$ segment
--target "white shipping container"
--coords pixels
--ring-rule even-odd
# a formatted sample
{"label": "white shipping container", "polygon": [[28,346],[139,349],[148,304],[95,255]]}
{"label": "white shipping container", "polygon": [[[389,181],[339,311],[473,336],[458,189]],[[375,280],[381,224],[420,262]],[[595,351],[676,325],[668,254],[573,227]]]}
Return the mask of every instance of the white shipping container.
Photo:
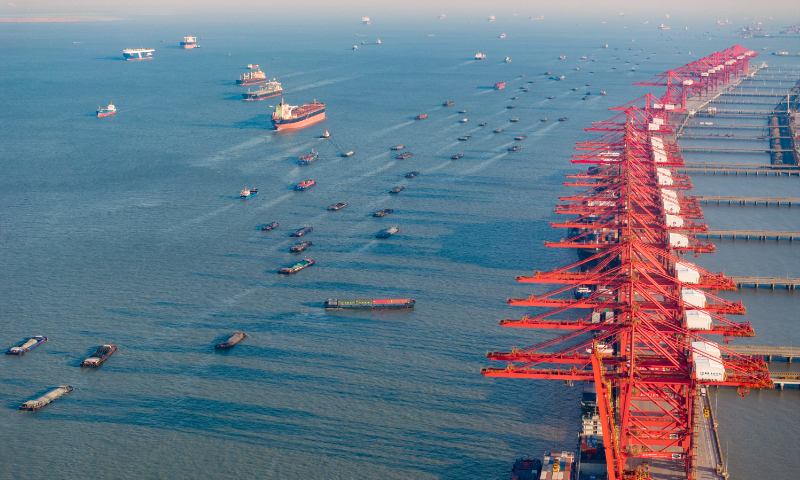
{"label": "white shipping container", "polygon": [[662,186],[671,186],[675,183],[671,177],[663,175],[659,173],[657,176],[657,180],[659,185]]}
{"label": "white shipping container", "polygon": [[677,278],[680,282],[696,284],[699,283],[700,273],[694,268],[688,265],[682,264],[677,264],[675,269]]}
{"label": "white shipping container", "polygon": [[696,310],[687,310],[685,313],[685,318],[688,329],[695,330],[710,330],[712,326],[712,319],[707,313]]}
{"label": "white shipping container", "polygon": [[673,214],[677,214],[680,213],[680,207],[678,203],[671,201],[670,201],[666,198],[662,199],[662,204],[665,211]]}
{"label": "white shipping container", "polygon": [[662,175],[671,177],[671,171],[668,169],[662,167],[658,167],[656,172]]}
{"label": "white shipping container", "polygon": [[662,197],[667,198],[672,198],[677,200],[678,197],[676,192],[672,190],[666,189],[661,189]]}

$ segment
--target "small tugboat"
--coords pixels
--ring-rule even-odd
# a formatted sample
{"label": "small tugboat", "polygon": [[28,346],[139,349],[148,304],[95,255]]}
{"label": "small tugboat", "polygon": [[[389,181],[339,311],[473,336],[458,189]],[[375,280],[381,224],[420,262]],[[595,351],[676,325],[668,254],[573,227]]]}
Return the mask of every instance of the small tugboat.
{"label": "small tugboat", "polygon": [[486,55],[481,53],[477,53],[474,58],[476,60],[482,60],[486,59]]}
{"label": "small tugboat", "polygon": [[356,153],[353,151],[347,151],[349,152],[342,153],[341,156],[344,157],[349,157],[354,155]]}
{"label": "small tugboat", "polygon": [[313,148],[310,153],[306,155],[300,156],[299,159],[298,164],[303,165],[308,165],[316,161],[318,158],[319,153],[314,151]]}
{"label": "small tugboat", "polygon": [[243,332],[237,331],[230,337],[226,340],[219,343],[215,345],[215,349],[227,349],[231,348],[242,341],[246,336]]}
{"label": "small tugboat", "polygon": [[561,122],[569,120],[568,119],[568,117],[562,117],[557,121],[561,121]]}
{"label": "small tugboat", "polygon": [[415,120],[419,120],[426,119],[428,117],[427,114],[421,114],[417,116],[416,115]]}
{"label": "small tugboat", "polygon": [[245,189],[241,191],[239,198],[242,199],[248,199],[258,194],[258,190],[255,188],[251,188],[253,189]]}
{"label": "small tugboat", "polygon": [[466,118],[464,118],[460,120],[459,123],[467,123],[468,121],[468,119]]}
{"label": "small tugboat", "polygon": [[566,56],[562,55],[558,57],[560,58],[558,59],[562,60],[566,59]]}
{"label": "small tugboat", "polygon": [[498,37],[502,39],[506,38],[506,34],[504,33],[503,33]]}
{"label": "small tugboat", "polygon": [[313,180],[306,180],[294,186],[294,190],[300,191],[304,191],[316,185],[316,182]]}
{"label": "small tugboat", "polygon": [[330,211],[336,211],[340,210],[345,207],[349,205],[348,204],[343,202],[340,202],[335,204],[328,207],[327,209]]}
{"label": "small tugboat", "polygon": [[519,140],[518,141],[526,139],[528,137],[525,135],[522,135],[515,137],[515,140]]}
{"label": "small tugboat", "polygon": [[461,114],[465,114],[468,113],[468,110],[461,110],[457,113]]}
{"label": "small tugboat", "polygon": [[242,75],[236,80],[236,84],[244,86],[258,84],[267,82],[266,74],[259,69],[255,70],[257,71],[251,73]]}
{"label": "small tugboat", "polygon": [[21,410],[35,411],[43,407],[64,395],[72,391],[74,387],[67,385],[61,385],[61,386],[34,400],[27,401],[18,408]]}
{"label": "small tugboat", "polygon": [[493,130],[493,133],[500,133],[504,130],[502,128],[498,128],[498,129]]}
{"label": "small tugboat", "polygon": [[293,274],[299,271],[315,264],[313,260],[309,259],[305,259],[295,264],[290,267],[284,267],[278,270],[278,274]]}
{"label": "small tugboat", "polygon": [[34,336],[20,345],[12,347],[5,353],[8,355],[22,355],[26,353],[32,349],[38,346],[42,343],[48,340],[46,336]]}
{"label": "small tugboat", "polygon": [[326,127],[324,132],[320,137],[320,138],[326,139],[331,137],[331,135],[327,130],[327,128]]}
{"label": "small tugboat", "polygon": [[518,117],[514,117],[510,119],[510,122],[519,122],[519,118]]}
{"label": "small tugboat", "polygon": [[97,117],[100,118],[108,116],[113,115],[116,113],[116,107],[110,102],[108,106],[105,108],[98,106],[98,108],[96,112]]}
{"label": "small tugboat", "polygon": [[248,64],[247,67],[249,69],[259,69],[259,65],[257,64]]}
{"label": "small tugboat", "polygon": [[550,96],[547,98],[551,99],[554,99],[554,96]]}
{"label": "small tugboat", "polygon": [[406,147],[404,146],[406,145],[400,144],[402,145],[398,145],[391,147],[391,150],[396,150],[394,151],[400,150]]}
{"label": "small tugboat", "polygon": [[520,98],[517,96],[511,98],[512,100],[516,100]]}
{"label": "small tugboat", "polygon": [[496,90],[500,90],[505,89],[506,85],[506,83],[504,82],[499,82],[495,84],[493,88]]}
{"label": "small tugboat", "polygon": [[510,63],[512,62],[510,58],[510,57],[507,56],[505,60],[505,63]]}
{"label": "small tugboat", "polygon": [[396,233],[400,230],[396,227],[394,226],[387,229],[381,231],[376,234],[377,239],[378,238],[388,238],[395,234]]}
{"label": "small tugboat", "polygon": [[299,253],[303,252],[313,245],[311,241],[303,241],[299,243],[294,245],[290,248],[290,252],[293,253]]}
{"label": "small tugboat", "polygon": [[522,147],[518,145],[511,146],[513,147],[508,148],[508,151],[516,151],[522,148]]}
{"label": "small tugboat", "polygon": [[82,367],[97,368],[103,364],[117,349],[117,347],[113,345],[102,345],[88,358],[83,361],[80,365]]}
{"label": "small tugboat", "polygon": [[458,153],[452,156],[451,157],[452,160],[457,160],[465,156],[464,155],[463,153]]}
{"label": "small tugboat", "polygon": [[398,186],[388,192],[391,194],[398,194],[402,191],[404,190],[404,186]]}
{"label": "small tugboat", "polygon": [[572,91],[578,91],[578,88],[576,87],[572,89],[574,90]]}
{"label": "small tugboat", "polygon": [[289,237],[301,237],[313,231],[313,227],[307,225],[302,228],[292,232]]}
{"label": "small tugboat", "polygon": [[547,118],[543,118],[542,117],[541,122],[547,122],[548,120]]}
{"label": "small tugboat", "polygon": [[396,159],[406,159],[413,155],[412,154],[411,152],[405,152],[396,156]]}
{"label": "small tugboat", "polygon": [[405,178],[414,178],[419,175],[419,172],[417,171],[413,171],[405,175]]}
{"label": "small tugboat", "polygon": [[587,60],[587,57],[586,56],[582,56],[581,59],[581,60],[585,60],[583,61]]}
{"label": "small tugboat", "polygon": [[454,101],[445,101],[447,102],[443,102],[443,106],[447,107],[452,106],[454,105]]}
{"label": "small tugboat", "polygon": [[482,126],[487,126],[487,123],[483,122],[485,123],[480,123],[479,126],[484,127]]}
{"label": "small tugboat", "polygon": [[383,209],[373,214],[373,217],[384,217],[388,215],[389,214],[393,213],[393,210],[391,209]]}
{"label": "small tugboat", "polygon": [[278,227],[279,225],[279,223],[275,222],[271,222],[271,223],[264,225],[261,230],[264,231],[270,231]]}
{"label": "small tugboat", "polygon": [[374,299],[370,298],[358,298],[353,300],[333,299],[327,299],[324,304],[324,308],[361,309],[392,308],[413,308],[415,304],[415,300],[411,298]]}
{"label": "small tugboat", "polygon": [[470,137],[471,139],[471,135],[460,136],[459,139],[461,141],[467,141]]}
{"label": "small tugboat", "polygon": [[528,88],[526,88],[521,91],[528,93],[531,91],[529,88]]}
{"label": "small tugboat", "polygon": [[514,109],[515,107],[515,105],[511,104],[513,105],[509,105],[505,108],[510,109]]}
{"label": "small tugboat", "polygon": [[607,94],[605,90],[601,90],[600,95],[605,95]]}

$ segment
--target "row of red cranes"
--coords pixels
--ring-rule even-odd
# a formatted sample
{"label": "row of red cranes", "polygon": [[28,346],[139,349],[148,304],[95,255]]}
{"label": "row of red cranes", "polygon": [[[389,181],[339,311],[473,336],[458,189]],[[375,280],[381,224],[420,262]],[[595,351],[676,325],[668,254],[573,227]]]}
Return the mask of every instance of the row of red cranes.
{"label": "row of red cranes", "polygon": [[698,255],[715,251],[713,243],[698,241],[693,235],[708,230],[696,199],[683,193],[693,188],[689,176],[676,174],[674,168],[684,164],[679,148],[666,137],[675,130],[670,114],[684,111],[689,94],[708,95],[749,70],[748,60],[758,54],[738,45],[658,76],[657,81],[642,84],[668,87],[661,99],[649,94],[614,110],[616,115],[585,130],[601,132],[595,140],[578,143],[572,162],[590,165],[587,171],[567,176],[566,186],[584,188],[582,193],[561,197],[555,211],[569,218],[550,225],[567,229],[567,236],[546,246],[576,249],[579,260],[556,270],[517,277],[518,282],[562,285],[548,293],[507,301],[510,305],[539,308],[519,319],[500,320],[501,326],[566,330],[565,334],[534,346],[487,353],[488,359],[507,362],[505,366],[481,369],[486,377],[595,381],[609,480],[650,479],[649,471],[639,459],[660,459],[685,472],[687,480],[697,478],[698,435],[695,420],[699,408],[700,388],[704,385],[735,385],[743,396],[751,388],[773,388],[764,360],[740,355],[705,338],[721,334],[726,344],[731,337],[754,337],[751,323],[731,320],[729,316],[747,313],[741,302],[731,302],[714,295],[719,290],[735,290],[734,282],[720,273],[708,272],[685,258],[686,252]]}

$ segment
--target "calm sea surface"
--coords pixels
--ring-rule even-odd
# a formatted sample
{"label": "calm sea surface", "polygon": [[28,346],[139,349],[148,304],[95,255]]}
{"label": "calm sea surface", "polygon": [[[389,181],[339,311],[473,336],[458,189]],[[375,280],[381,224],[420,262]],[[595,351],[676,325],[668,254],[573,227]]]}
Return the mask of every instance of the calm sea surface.
{"label": "calm sea surface", "polygon": [[[731,28],[697,24],[679,36],[639,22],[579,25],[513,19],[387,24],[329,23],[310,30],[278,22],[196,23],[160,17],[74,24],[1,24],[0,39],[0,346],[3,350],[35,334],[51,340],[24,357],[0,357],[0,478],[171,478],[475,478],[507,478],[514,458],[573,448],[579,425],[579,390],[557,382],[482,378],[486,350],[525,346],[556,336],[557,332],[500,328],[496,320],[527,313],[504,302],[546,288],[515,283],[514,275],[566,265],[575,253],[542,245],[564,234],[549,227],[565,173],[579,170],[569,162],[574,142],[594,137],[582,129],[613,114],[607,111],[650,91],[630,84],[739,42]],[[753,392],[745,398],[722,388],[718,392],[720,431],[729,449],[732,478],[797,478],[798,390]],[[734,275],[800,276],[800,245],[722,240],[716,254],[701,256],[699,265]],[[300,131],[279,134],[269,129],[270,108],[278,99],[244,103],[234,80],[255,62],[282,83],[286,102],[296,105],[317,99],[327,104],[325,122]],[[758,337],[743,344],[799,345],[796,292],[743,290],[721,296],[744,301]],[[713,228],[799,230],[799,208],[706,206],[706,222]],[[799,196],[799,179],[693,177],[698,194]],[[415,297],[418,306],[409,312],[327,312],[321,306],[326,297]],[[301,257],[289,255],[290,230],[313,225],[307,256],[318,264],[288,278],[274,272]],[[74,385],[75,391],[35,414],[18,412],[19,404],[61,384]],[[78,368],[79,362],[104,342],[120,348],[98,371]],[[790,40],[755,40],[744,44],[764,54],[780,49],[796,51]],[[120,51],[141,46],[156,49],[154,61],[125,62]],[[214,352],[213,345],[239,329],[249,337],[229,352]],[[182,35],[198,35],[201,49],[185,51],[177,47]],[[298,166],[295,159],[314,147],[321,158],[311,166]],[[396,224],[402,232],[388,240],[375,240],[375,232]],[[93,111],[113,101],[117,115],[98,120]],[[404,143],[412,158],[396,161],[389,147]],[[292,185],[312,177],[319,185],[306,192],[293,192]],[[769,162],[764,154],[710,160]],[[257,187],[260,195],[245,201],[235,198],[244,187]],[[389,217],[371,218],[372,211],[394,208]],[[561,83],[546,79],[545,71],[567,76]],[[347,201],[348,208],[330,213],[325,207]],[[273,232],[260,232],[261,224],[280,222]],[[406,186],[400,196],[387,194],[396,185]],[[508,82],[503,92],[490,89],[498,81]],[[334,137],[318,140],[325,126]],[[715,36],[697,36],[712,27]]]}

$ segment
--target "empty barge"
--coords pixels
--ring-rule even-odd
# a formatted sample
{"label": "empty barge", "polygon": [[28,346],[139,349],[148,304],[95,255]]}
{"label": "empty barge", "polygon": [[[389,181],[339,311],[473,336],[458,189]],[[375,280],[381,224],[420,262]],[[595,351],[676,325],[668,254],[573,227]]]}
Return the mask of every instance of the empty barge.
{"label": "empty barge", "polygon": [[414,298],[371,299],[373,298],[361,298],[359,299],[327,299],[324,304],[325,308],[367,309],[386,308],[413,308],[415,303]]}
{"label": "empty barge", "polygon": [[35,411],[41,408],[73,390],[73,387],[66,385],[62,385],[57,388],[42,396],[34,400],[30,400],[22,404],[19,408],[21,410]]}

